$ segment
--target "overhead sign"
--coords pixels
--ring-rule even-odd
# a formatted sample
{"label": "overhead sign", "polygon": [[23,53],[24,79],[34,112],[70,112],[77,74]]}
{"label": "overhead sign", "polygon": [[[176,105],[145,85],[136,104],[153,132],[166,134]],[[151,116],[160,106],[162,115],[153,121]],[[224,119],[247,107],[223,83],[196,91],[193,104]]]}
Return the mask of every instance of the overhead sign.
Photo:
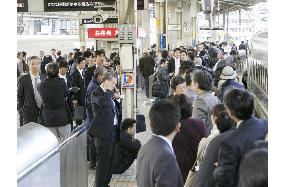
{"label": "overhead sign", "polygon": [[134,88],[134,78],[133,73],[124,73],[126,74],[122,74],[122,87],[125,88]]}
{"label": "overhead sign", "polygon": [[118,23],[118,18],[107,18],[107,20],[106,20],[101,23],[95,23],[93,18],[89,18],[91,19],[82,19],[82,24],[97,24],[112,23]]}
{"label": "overhead sign", "polygon": [[171,31],[180,31],[181,29],[181,25],[179,24],[169,24],[168,26],[168,30]]}
{"label": "overhead sign", "polygon": [[95,11],[99,9],[97,8],[101,8],[103,10],[115,10],[115,9],[112,5],[117,1],[115,0],[44,0],[44,11],[47,12],[66,11]]}
{"label": "overhead sign", "polygon": [[117,38],[118,30],[117,28],[88,28],[88,38]]}
{"label": "overhead sign", "polygon": [[164,47],[164,38],[163,34],[160,34],[160,49],[163,49]]}
{"label": "overhead sign", "polygon": [[28,12],[28,0],[17,0],[17,12]]}

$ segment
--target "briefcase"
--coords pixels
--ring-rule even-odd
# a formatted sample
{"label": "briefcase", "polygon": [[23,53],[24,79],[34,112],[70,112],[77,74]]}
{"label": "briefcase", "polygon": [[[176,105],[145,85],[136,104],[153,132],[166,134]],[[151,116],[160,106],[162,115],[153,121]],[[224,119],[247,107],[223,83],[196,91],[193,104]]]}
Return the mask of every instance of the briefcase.
{"label": "briefcase", "polygon": [[86,115],[85,108],[84,106],[74,106],[74,113],[73,120],[75,121],[84,120],[86,119]]}

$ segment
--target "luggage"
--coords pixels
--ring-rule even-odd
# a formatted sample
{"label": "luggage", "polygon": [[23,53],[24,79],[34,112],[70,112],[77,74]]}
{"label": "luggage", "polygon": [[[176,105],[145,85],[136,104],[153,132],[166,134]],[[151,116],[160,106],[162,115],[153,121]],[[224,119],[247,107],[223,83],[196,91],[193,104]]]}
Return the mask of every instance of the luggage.
{"label": "luggage", "polygon": [[155,75],[152,87],[152,96],[155,97],[163,98],[167,97],[168,93],[168,89],[167,85],[161,84],[157,79],[157,74],[155,74]]}

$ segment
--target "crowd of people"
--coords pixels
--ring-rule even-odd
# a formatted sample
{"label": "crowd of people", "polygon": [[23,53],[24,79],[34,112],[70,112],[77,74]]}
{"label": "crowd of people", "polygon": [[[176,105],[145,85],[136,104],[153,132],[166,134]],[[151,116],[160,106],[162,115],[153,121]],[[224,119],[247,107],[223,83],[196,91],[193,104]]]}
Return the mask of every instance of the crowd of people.
{"label": "crowd of people", "polygon": [[[120,92],[121,78],[119,54],[113,52],[108,59],[103,49],[97,50],[83,48],[77,49],[65,56],[58,50],[52,49],[49,56],[45,56],[42,50],[38,56],[32,56],[27,59],[25,52],[19,52],[17,70],[18,74],[17,107],[20,117],[20,127],[31,122],[38,123],[50,129],[60,141],[84,120],[88,127],[88,158],[91,170],[96,170],[94,187],[104,187],[109,186],[112,175],[125,172],[137,158],[136,179],[138,187],[148,187],[213,186],[235,187],[239,185],[243,187],[267,186],[267,138],[268,129],[266,120],[255,118],[254,113],[254,99],[243,84],[237,79],[236,66],[239,50],[234,46],[229,50],[225,43],[217,44],[204,42],[197,45],[195,49],[180,47],[171,51],[163,50],[160,55],[152,52],[148,49],[143,49],[143,56],[139,60],[138,68],[143,78],[143,86],[147,99],[152,95],[156,98],[149,112],[150,126],[154,136],[144,145],[134,136],[136,132],[136,120],[130,118],[122,119]],[[149,76],[154,76],[156,81],[149,86]],[[247,178],[249,171],[253,173],[253,177]],[[241,50],[248,49],[242,42]],[[258,161],[262,162],[262,166],[258,167]]]}
{"label": "crowd of people", "polygon": [[[238,50],[235,44],[229,51],[225,43],[217,44],[204,42],[197,45],[196,49],[180,47],[170,51],[161,51],[161,59],[155,63],[148,50],[144,49],[144,55],[139,62],[139,68],[144,80],[144,88],[146,96],[149,96],[148,86],[152,86],[152,95],[155,99],[149,114],[151,129],[154,135],[141,149],[138,154],[136,179],[139,187],[159,186],[212,187],[233,187],[240,186],[255,187],[268,185],[267,166],[268,159],[267,142],[268,125],[267,120],[255,118],[254,109],[254,98],[244,85],[237,77],[236,65],[241,50],[248,50],[248,46],[242,42]],[[149,85],[149,76],[154,76],[154,85]],[[255,159],[252,163],[247,163]],[[248,170],[244,172],[244,168]]]}

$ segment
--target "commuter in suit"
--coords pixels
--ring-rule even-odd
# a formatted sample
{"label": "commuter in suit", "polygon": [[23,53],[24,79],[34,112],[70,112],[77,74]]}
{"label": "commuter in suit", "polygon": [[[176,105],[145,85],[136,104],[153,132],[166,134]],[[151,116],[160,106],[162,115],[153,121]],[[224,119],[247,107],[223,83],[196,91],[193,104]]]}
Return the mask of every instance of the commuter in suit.
{"label": "commuter in suit", "polygon": [[65,100],[69,93],[67,86],[63,78],[58,77],[59,69],[58,65],[54,62],[47,64],[47,77],[39,86],[39,91],[42,98],[43,104],[41,117],[42,119],[42,125],[48,127],[58,138],[62,138],[68,134],[71,130],[72,117],[69,109],[67,104]]}
{"label": "commuter in suit", "polygon": [[231,120],[223,104],[218,104],[213,107],[211,119],[212,121],[214,131],[212,130],[210,136],[202,139],[200,143],[198,148],[197,159],[197,166],[199,166],[199,171],[197,172],[195,180],[193,182],[193,187],[216,187],[213,178],[213,173],[216,166],[213,164],[217,163],[220,143],[226,136],[233,132],[235,127],[235,123]]}
{"label": "commuter in suit", "polygon": [[65,58],[61,56],[61,51],[58,50],[56,54],[57,55],[56,62],[57,63],[61,62],[62,61],[66,61],[66,59]]}
{"label": "commuter in suit", "polygon": [[193,110],[192,117],[197,119],[201,119],[205,123],[207,131],[207,135],[209,135],[211,130],[212,130],[212,126],[210,118],[211,118],[211,111],[214,106],[219,103],[220,103],[219,99],[211,93],[209,91],[211,90],[213,81],[211,76],[207,71],[201,70],[197,70],[199,71],[195,71],[193,75],[192,86],[193,91],[195,92],[197,96],[195,100],[193,102]]}
{"label": "commuter in suit", "polygon": [[175,136],[179,132],[180,126],[179,121],[181,117],[180,109],[178,105],[174,101],[167,99],[162,99],[153,105],[150,110],[149,116],[151,129],[154,135],[151,138],[138,152],[136,167],[137,171],[136,174],[137,186],[142,187],[183,187],[183,181],[182,177],[174,152],[172,145],[172,142]]}
{"label": "commuter in suit", "polygon": [[77,58],[76,63],[77,65],[75,70],[71,75],[73,83],[73,86],[79,87],[80,89],[79,91],[74,94],[74,98],[73,100],[75,101],[76,105],[83,106],[85,106],[85,91],[83,75],[83,71],[85,64],[85,58],[81,56]]}
{"label": "commuter in suit", "polygon": [[174,49],[174,54],[173,58],[170,58],[168,64],[168,72],[171,77],[174,76],[178,75],[180,66],[181,65],[180,54],[181,52],[179,48],[175,48],[177,49]]}
{"label": "commuter in suit", "polygon": [[149,98],[149,76],[153,75],[154,73],[155,62],[153,57],[149,54],[149,51],[146,47],[143,52],[144,56],[139,59],[139,69],[144,80],[144,88],[146,97]]}
{"label": "commuter in suit", "polygon": [[94,118],[88,133],[94,136],[94,142],[96,147],[97,153],[97,162],[95,180],[94,187],[106,187],[110,182],[112,176],[112,172],[114,153],[115,142],[117,137],[117,131],[119,127],[118,120],[118,112],[117,107],[115,102],[115,98],[119,97],[119,92],[112,92],[115,88],[116,81],[116,75],[112,72],[105,73],[103,78],[102,83],[97,89],[92,92],[92,97],[91,99]]}
{"label": "commuter in suit", "polygon": [[113,174],[121,174],[125,172],[132,164],[137,157],[138,152],[141,147],[141,143],[138,139],[134,139],[134,136],[136,132],[136,120],[129,118],[125,118],[121,124],[120,140],[117,144],[116,142],[115,152],[114,165]]}
{"label": "commuter in suit", "polygon": [[[71,62],[69,63],[73,62],[70,68],[70,71],[69,71],[71,75],[77,68],[77,63],[76,62],[79,56],[80,57],[84,54],[78,51],[76,52],[74,52],[73,57],[74,58],[70,60]],[[85,68],[85,65],[84,66]]]}
{"label": "commuter in suit", "polygon": [[230,117],[237,125],[236,130],[229,135],[221,142],[219,154],[218,159],[218,167],[214,171],[213,177],[217,186],[223,187],[235,187],[238,185],[239,177],[239,166],[241,161],[244,157],[244,155],[248,152],[254,147],[254,143],[259,140],[264,140],[268,132],[268,126],[267,121],[262,119],[258,119],[253,116],[254,104],[254,100],[252,95],[247,91],[235,89],[226,94],[224,100],[224,104],[228,113]]}
{"label": "commuter in suit", "polygon": [[[73,98],[72,98],[74,106],[85,106],[85,93],[86,93],[84,85],[83,71],[85,64],[85,58],[81,56],[79,57],[78,57],[76,61],[76,65],[77,65],[75,70],[74,70],[72,74],[71,72],[72,82],[73,83],[72,87],[76,87],[80,88],[80,90],[73,94]],[[81,122],[83,121],[79,120],[77,122],[76,120],[76,125],[79,125],[83,123]]]}
{"label": "commuter in suit", "polygon": [[42,100],[38,91],[37,86],[40,82],[39,70],[39,61],[37,57],[36,56],[32,56],[29,61],[28,63],[30,71],[31,72],[27,74],[20,77],[18,81],[17,98],[17,108],[21,116],[23,116],[23,125],[28,123],[30,122],[34,122],[38,123],[39,112],[42,104]]}
{"label": "commuter in suit", "polygon": [[24,73],[28,73],[29,71],[29,67],[26,63],[24,59],[24,57],[23,52],[18,52],[17,55],[18,63],[17,61],[18,69],[20,75]]}
{"label": "commuter in suit", "polygon": [[44,58],[43,59],[41,62],[41,74],[46,76],[46,65],[51,62],[56,62],[56,51],[55,49],[51,49],[51,55],[48,56]]}
{"label": "commuter in suit", "polygon": [[171,98],[174,101],[179,104],[181,113],[181,119],[180,121],[181,125],[180,132],[174,137],[173,142],[173,146],[174,150],[183,179],[184,183],[185,182],[190,169],[191,169],[196,159],[197,149],[198,149],[198,145],[201,139],[206,136],[206,129],[205,125],[203,121],[198,119],[191,119],[192,109],[192,104],[189,98],[183,94],[179,94],[181,95],[176,95]]}
{"label": "commuter in suit", "polygon": [[[103,66],[95,69],[94,76],[93,76],[91,81],[89,84],[87,89],[85,102],[86,106],[86,122],[89,128],[91,125],[94,117],[93,114],[92,105],[91,100],[92,92],[98,88],[102,82],[104,75],[107,71]],[[95,169],[96,165],[96,148],[94,144],[94,136],[88,133],[89,156],[91,164],[90,165],[90,169],[93,170]]]}
{"label": "commuter in suit", "polygon": [[[64,80],[66,84],[68,89],[70,89],[72,87],[73,83],[72,78],[68,72],[68,65],[66,61],[62,61],[58,63],[59,68],[59,72],[58,76],[63,79],[64,79]],[[67,102],[72,116],[73,116],[73,112],[74,108],[73,107],[72,92],[69,92],[68,96],[67,97]]]}
{"label": "commuter in suit", "polygon": [[93,55],[91,51],[85,51],[83,55],[83,56],[85,59],[87,67],[85,68],[84,69],[83,74],[85,82],[84,81],[85,85],[85,86],[86,91],[91,80],[94,75],[94,72],[96,68],[94,58],[93,60]]}
{"label": "commuter in suit", "polygon": [[175,95],[184,94],[186,87],[186,80],[182,77],[180,76],[176,76],[174,77],[170,80],[171,94],[169,97],[172,97],[170,96]]}

